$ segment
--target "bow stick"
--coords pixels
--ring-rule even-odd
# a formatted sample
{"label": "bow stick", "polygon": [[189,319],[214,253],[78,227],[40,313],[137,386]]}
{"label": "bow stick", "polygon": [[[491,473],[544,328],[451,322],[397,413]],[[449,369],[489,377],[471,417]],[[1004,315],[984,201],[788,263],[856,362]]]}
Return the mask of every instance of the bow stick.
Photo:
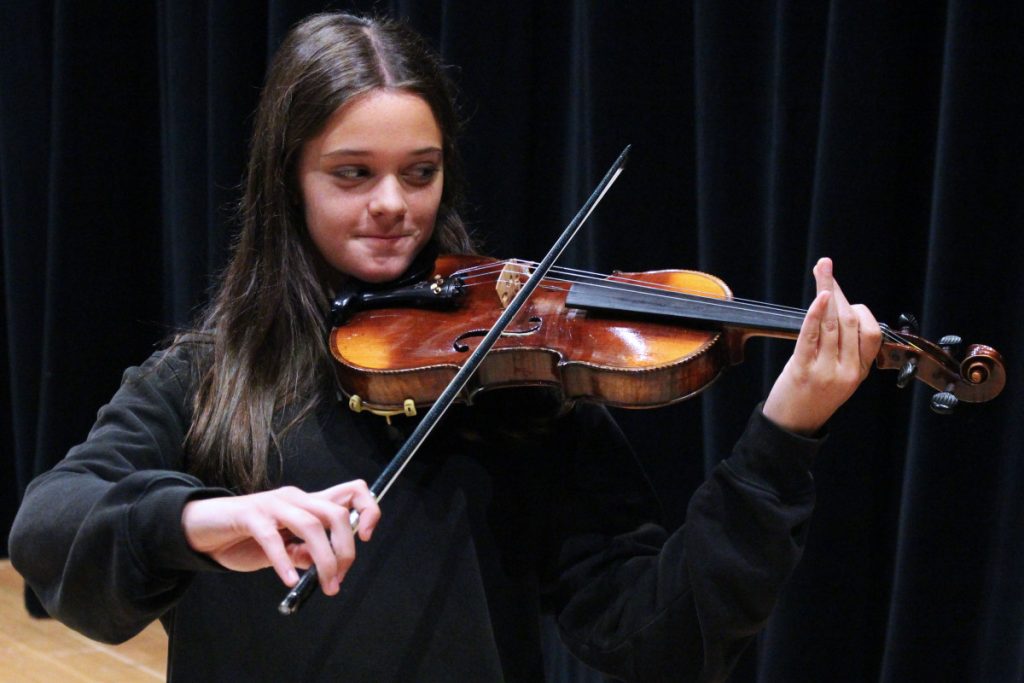
{"label": "bow stick", "polygon": [[[478,368],[489,351],[551,268],[622,171],[630,148],[628,144],[609,169],[601,181],[497,320],[415,428],[394,457],[370,487],[370,491],[379,502],[465,386],[471,376]],[[304,574],[279,605],[278,610],[283,615],[294,614],[313,590],[319,575],[314,564]],[[354,531],[358,526],[359,513],[353,509],[349,521]]]}

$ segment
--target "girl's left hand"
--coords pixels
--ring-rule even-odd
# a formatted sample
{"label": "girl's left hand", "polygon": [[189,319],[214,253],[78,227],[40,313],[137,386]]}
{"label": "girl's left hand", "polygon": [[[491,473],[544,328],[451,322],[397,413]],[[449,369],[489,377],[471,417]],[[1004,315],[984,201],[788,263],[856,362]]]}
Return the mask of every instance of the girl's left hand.
{"label": "girl's left hand", "polygon": [[881,345],[881,329],[871,312],[863,305],[850,305],[833,277],[831,259],[821,258],[813,269],[818,295],[806,313],[793,354],[773,386],[764,404],[763,413],[778,426],[796,433],[809,435],[818,431],[838,408],[849,399],[869,372]]}

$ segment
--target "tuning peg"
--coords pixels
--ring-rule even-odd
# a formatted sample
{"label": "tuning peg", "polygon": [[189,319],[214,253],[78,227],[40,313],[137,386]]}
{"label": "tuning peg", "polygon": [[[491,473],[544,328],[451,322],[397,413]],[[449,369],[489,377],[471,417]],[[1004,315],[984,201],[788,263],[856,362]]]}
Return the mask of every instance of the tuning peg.
{"label": "tuning peg", "polygon": [[918,332],[919,327],[917,319],[913,314],[907,313],[901,313],[897,319],[897,326],[902,333],[915,334]]}
{"label": "tuning peg", "polygon": [[939,346],[950,355],[954,357],[959,357],[961,353],[963,341],[961,337],[957,335],[945,335],[939,341]]}
{"label": "tuning peg", "polygon": [[934,395],[931,400],[931,407],[934,412],[944,415],[952,413],[959,401],[952,392],[953,385],[951,383],[945,391],[939,392]]}
{"label": "tuning peg", "polygon": [[901,368],[897,377],[897,386],[902,389],[906,387],[916,374],[917,370],[917,358],[911,358]]}

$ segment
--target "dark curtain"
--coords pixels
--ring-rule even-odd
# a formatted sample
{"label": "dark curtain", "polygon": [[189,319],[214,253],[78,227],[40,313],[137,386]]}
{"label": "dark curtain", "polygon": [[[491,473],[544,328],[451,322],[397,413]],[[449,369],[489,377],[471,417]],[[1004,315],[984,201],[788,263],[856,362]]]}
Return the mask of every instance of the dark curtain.
{"label": "dark curtain", "polygon": [[[740,297],[805,306],[812,294],[810,267],[819,255],[833,256],[844,291],[890,323],[903,311],[914,313],[929,340],[951,333],[1000,349],[1007,361],[1008,387],[996,400],[940,417],[927,409],[932,391],[920,384],[899,392],[892,372],[876,372],[831,424],[829,443],[814,468],[820,497],[805,556],[762,636],[744,655],[734,681],[1022,680],[1024,673],[1024,421],[1021,416],[1024,279],[1016,274],[1024,251],[1024,5],[1020,2],[868,2],[863,0],[730,2],[408,2],[337,4],[333,7],[403,15],[437,45],[461,87],[467,127],[462,146],[472,181],[469,220],[490,253],[538,259],[625,143],[633,144],[630,166],[563,259],[565,264],[600,271],[691,267],[722,276]],[[26,483],[84,437],[98,408],[115,390],[123,367],[142,361],[159,341],[189,321],[225,259],[250,121],[268,56],[293,21],[324,6],[319,2],[214,3],[167,1],[115,3],[4,3],[0,11],[0,211],[2,239],[2,540]],[[657,486],[669,524],[681,524],[689,494],[728,449],[790,352],[786,342],[754,340],[745,364],[730,371],[700,398],[657,411],[618,413]],[[553,646],[552,680],[590,679]]]}

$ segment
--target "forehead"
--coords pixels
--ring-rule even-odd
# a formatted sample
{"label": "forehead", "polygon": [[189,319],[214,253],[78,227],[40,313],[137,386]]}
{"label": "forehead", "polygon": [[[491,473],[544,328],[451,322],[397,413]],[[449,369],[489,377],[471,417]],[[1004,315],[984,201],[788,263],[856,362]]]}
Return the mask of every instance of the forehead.
{"label": "forehead", "polygon": [[441,147],[441,131],[432,110],[424,99],[406,91],[377,89],[352,99],[332,114],[319,137],[323,154],[338,149],[371,150],[378,147],[399,148],[410,146],[414,149],[429,147]]}

